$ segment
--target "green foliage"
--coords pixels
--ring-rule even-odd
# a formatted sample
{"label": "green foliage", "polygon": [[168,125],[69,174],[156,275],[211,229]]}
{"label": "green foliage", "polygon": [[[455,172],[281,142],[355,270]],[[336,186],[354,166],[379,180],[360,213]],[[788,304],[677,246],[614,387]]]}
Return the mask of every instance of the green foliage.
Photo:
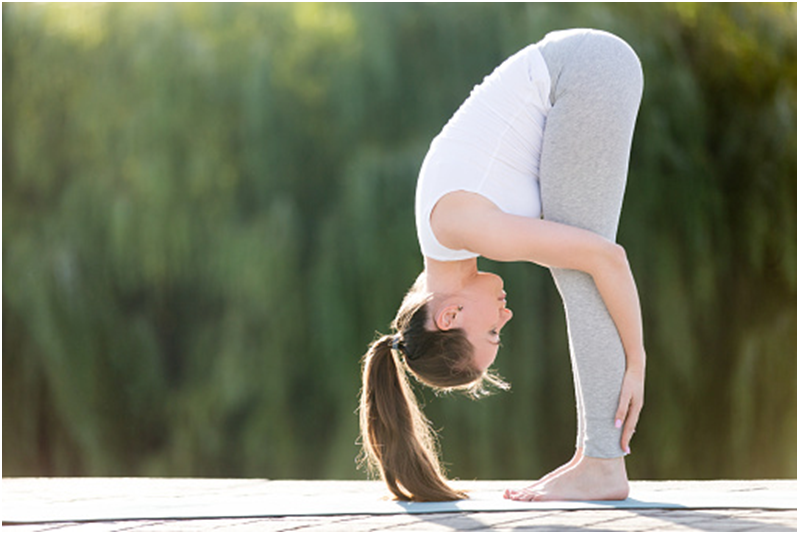
{"label": "green foliage", "polygon": [[[642,58],[646,81],[619,238],[628,251],[641,291],[649,357],[647,403],[629,462],[633,477],[796,477],[796,4],[330,4],[3,4],[3,446],[4,474],[302,477],[355,478],[359,359],[377,330],[384,330],[422,265],[412,221],[415,179],[428,143],[477,82],[505,57],[554,28],[592,26],[615,32],[632,44]],[[574,430],[574,404],[561,304],[547,272],[528,265],[485,265],[505,276],[516,318],[507,331],[498,370],[513,383],[513,391],[481,401],[425,393],[428,414],[442,430],[444,458],[458,478],[532,478],[570,456]]]}

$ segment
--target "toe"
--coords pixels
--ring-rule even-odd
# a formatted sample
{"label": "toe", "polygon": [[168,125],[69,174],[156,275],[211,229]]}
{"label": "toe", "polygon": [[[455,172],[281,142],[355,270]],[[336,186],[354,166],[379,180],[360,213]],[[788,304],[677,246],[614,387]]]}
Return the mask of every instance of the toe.
{"label": "toe", "polygon": [[507,490],[506,493],[506,498],[512,500],[518,500],[518,498],[521,493],[521,491],[517,490]]}
{"label": "toe", "polygon": [[523,501],[528,502],[533,500],[534,493],[526,490],[521,490],[513,493],[511,499],[517,501]]}

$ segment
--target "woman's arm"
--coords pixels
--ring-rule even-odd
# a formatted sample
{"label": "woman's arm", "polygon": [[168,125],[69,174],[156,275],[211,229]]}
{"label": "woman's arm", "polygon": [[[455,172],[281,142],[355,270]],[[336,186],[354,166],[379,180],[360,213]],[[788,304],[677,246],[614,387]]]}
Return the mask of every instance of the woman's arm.
{"label": "woman's arm", "polygon": [[458,191],[442,198],[431,215],[431,225],[436,236],[443,245],[453,249],[465,249],[497,261],[530,261],[544,266],[579,270],[591,275],[620,335],[626,358],[626,367],[615,417],[617,426],[623,425],[621,447],[626,452],[630,453],[629,444],[636,427],[643,404],[646,357],[643,343],[642,322],[638,293],[624,248],[591,231],[549,221],[506,214],[481,195]]}
{"label": "woman's arm", "polygon": [[555,222],[506,214],[485,198],[473,193],[458,192],[448,194],[440,200],[431,217],[431,224],[438,240],[445,246],[455,249],[465,249],[496,261],[530,261],[543,266],[578,270],[591,274],[619,333],[625,350],[628,370],[644,371],[645,363],[640,305],[636,286],[623,248],[593,232]]}

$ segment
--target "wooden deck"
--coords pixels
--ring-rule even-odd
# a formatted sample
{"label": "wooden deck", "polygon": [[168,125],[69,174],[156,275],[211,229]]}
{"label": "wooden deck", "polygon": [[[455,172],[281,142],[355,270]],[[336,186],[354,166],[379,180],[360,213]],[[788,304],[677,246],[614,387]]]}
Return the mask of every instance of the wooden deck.
{"label": "wooden deck", "polygon": [[[423,513],[391,510],[392,503],[380,499],[386,493],[380,482],[328,481],[285,481],[201,479],[3,479],[2,493],[3,527],[12,533],[55,531],[59,532],[180,532],[231,531],[273,532],[282,531],[341,531],[354,532],[380,530],[409,531],[560,531],[797,531],[796,481],[708,481],[632,482],[632,495],[682,495],[713,494],[716,501],[697,499],[697,506],[648,506],[633,508],[606,507],[581,509],[558,508],[505,511],[472,510]],[[523,483],[488,481],[467,484],[473,491],[498,492],[503,487],[518,487]],[[333,511],[316,507],[327,499],[343,503],[356,503],[352,510],[345,505]],[[389,510],[377,508],[370,513],[357,507],[363,502],[382,502]],[[290,501],[300,505],[283,515],[276,503]],[[776,495],[780,498],[769,502],[768,495]],[[272,507],[260,507],[257,503],[271,503]],[[785,501],[793,502],[786,510]]]}

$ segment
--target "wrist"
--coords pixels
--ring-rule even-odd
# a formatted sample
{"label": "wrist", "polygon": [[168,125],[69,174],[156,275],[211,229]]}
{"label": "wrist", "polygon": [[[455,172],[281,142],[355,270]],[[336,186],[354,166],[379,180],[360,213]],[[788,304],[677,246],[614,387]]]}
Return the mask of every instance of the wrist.
{"label": "wrist", "polygon": [[642,348],[642,350],[627,354],[626,370],[632,372],[639,372],[643,373],[645,371],[646,363],[646,357],[645,353]]}

